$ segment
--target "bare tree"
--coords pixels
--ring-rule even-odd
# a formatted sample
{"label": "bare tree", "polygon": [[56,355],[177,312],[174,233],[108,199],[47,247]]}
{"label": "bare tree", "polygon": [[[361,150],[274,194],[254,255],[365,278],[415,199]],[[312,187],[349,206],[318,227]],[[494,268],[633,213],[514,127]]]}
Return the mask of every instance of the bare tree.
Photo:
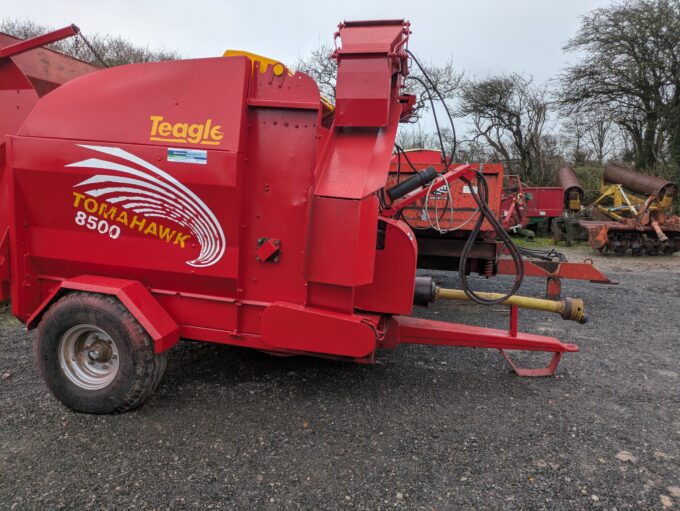
{"label": "bare tree", "polygon": [[486,143],[478,139],[474,139],[470,140],[464,140],[460,141],[458,152],[458,162],[500,162],[503,160],[500,155],[496,152]]}
{"label": "bare tree", "polygon": [[[437,65],[430,62],[420,61],[424,69],[425,75],[417,66],[411,65],[409,77],[407,77],[407,86],[411,93],[422,96],[425,91],[424,82],[428,88],[432,88],[432,83],[439,92],[445,101],[451,101],[456,97],[463,79],[463,73],[457,72],[452,59],[448,58],[442,65]],[[435,99],[439,97],[433,93]]]}
{"label": "bare tree", "polygon": [[581,61],[567,69],[560,78],[562,103],[571,111],[588,111],[607,112],[607,117],[625,130],[633,145],[636,168],[651,168],[668,154],[675,164],[676,169],[680,168],[680,118],[680,13],[680,0],[625,0],[607,7],[595,10],[583,17],[579,32],[565,47],[566,51],[580,54]]}
{"label": "bare tree", "polygon": [[560,123],[560,137],[565,157],[571,164],[578,165],[593,163],[603,164],[606,159],[615,149],[618,141],[617,128],[605,112],[592,112],[584,113],[578,112],[571,115]]}
{"label": "bare tree", "polygon": [[[86,38],[92,48],[85,43],[84,39],[78,36],[60,41],[49,45],[50,48],[95,65],[110,67],[124,64],[149,62],[169,60],[176,60],[182,57],[175,51],[160,49],[152,50],[147,47],[135,45],[121,37],[108,34],[87,34]],[[53,30],[52,27],[41,25],[27,19],[18,19],[2,18],[0,22],[0,31],[22,39],[26,39],[38,36]]]}
{"label": "bare tree", "polygon": [[513,166],[516,161],[519,165],[517,172],[528,182],[539,184],[550,181],[551,177],[542,153],[542,140],[548,113],[547,89],[542,86],[534,86],[531,79],[518,74],[491,77],[481,80],[467,80],[462,85],[461,90],[459,114],[470,117],[474,127],[473,138],[483,140],[503,159],[507,166]]}
{"label": "bare tree", "polygon": [[309,75],[316,81],[321,93],[332,102],[335,103],[336,90],[337,61],[332,58],[333,49],[330,45],[323,43],[311,51],[311,53],[305,57],[299,57],[294,65],[295,69]]}
{"label": "bare tree", "polygon": [[440,149],[438,139],[436,133],[426,132],[424,129],[419,123],[412,128],[399,130],[396,142],[398,146],[405,150],[412,149]]}
{"label": "bare tree", "polygon": [[590,151],[589,143],[590,139],[589,134],[590,125],[584,114],[577,113],[568,117],[561,125],[560,133],[561,142],[566,152],[567,159],[574,165],[582,165],[590,158]]}
{"label": "bare tree", "polygon": [[612,121],[606,117],[598,115],[590,119],[587,125],[586,132],[586,142],[596,162],[602,164],[613,149],[615,142]]}

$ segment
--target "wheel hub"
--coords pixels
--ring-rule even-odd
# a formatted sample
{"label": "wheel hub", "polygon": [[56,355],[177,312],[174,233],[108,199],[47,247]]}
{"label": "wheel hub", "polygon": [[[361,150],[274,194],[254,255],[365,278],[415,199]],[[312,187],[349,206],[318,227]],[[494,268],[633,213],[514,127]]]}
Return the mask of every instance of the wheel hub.
{"label": "wheel hub", "polygon": [[61,338],[59,346],[59,360],[62,371],[69,380],[80,388],[88,390],[97,390],[105,388],[115,379],[119,369],[119,358],[118,347],[111,337],[102,329],[94,325],[82,324],[70,328]]}
{"label": "wheel hub", "polygon": [[113,351],[109,343],[103,342],[100,340],[96,340],[87,353],[89,359],[94,362],[105,363],[111,360],[112,354],[113,356]]}

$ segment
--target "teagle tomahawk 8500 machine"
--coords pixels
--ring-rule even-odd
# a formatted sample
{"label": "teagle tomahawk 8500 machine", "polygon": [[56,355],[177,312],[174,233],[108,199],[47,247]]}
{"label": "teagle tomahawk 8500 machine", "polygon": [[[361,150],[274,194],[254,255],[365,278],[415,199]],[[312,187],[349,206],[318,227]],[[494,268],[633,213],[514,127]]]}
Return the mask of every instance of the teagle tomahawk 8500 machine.
{"label": "teagle tomahawk 8500 machine", "polygon": [[[552,338],[517,332],[517,306],[558,312],[566,319],[585,320],[581,300],[552,301],[439,288],[430,278],[416,277],[417,244],[409,226],[399,218],[401,209],[455,178],[475,182],[475,197],[484,212],[484,179],[469,165],[446,166],[442,171],[426,169],[389,190],[385,189],[398,124],[410,116],[416,100],[402,89],[409,70],[409,23],[400,21],[344,22],[337,33],[337,94],[335,108],[321,100],[316,83],[306,74],[292,72],[278,62],[239,52],[224,57],[130,65],[92,72],[69,81],[38,100],[18,132],[9,134],[3,146],[1,275],[14,314],[31,329],[37,328],[36,352],[39,368],[53,394],[74,410],[98,413],[126,411],[142,403],[157,385],[164,370],[167,350],[182,338],[254,348],[277,354],[308,354],[372,363],[378,349],[409,343],[477,347],[554,353],[551,364],[541,369],[515,369],[520,375],[552,375],[562,354],[579,348]],[[425,304],[436,298],[469,298],[486,303],[504,303],[511,307],[509,330],[497,330],[410,317],[414,303]]]}

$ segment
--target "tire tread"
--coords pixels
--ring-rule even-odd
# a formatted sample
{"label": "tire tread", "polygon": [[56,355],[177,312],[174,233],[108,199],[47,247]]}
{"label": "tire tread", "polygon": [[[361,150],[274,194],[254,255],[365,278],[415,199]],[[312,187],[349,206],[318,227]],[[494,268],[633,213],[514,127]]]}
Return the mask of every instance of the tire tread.
{"label": "tire tread", "polygon": [[54,302],[44,314],[38,327],[38,334],[35,340],[35,351],[38,366],[42,375],[54,393],[49,381],[52,376],[43,365],[41,358],[41,344],[45,326],[51,323],[56,324],[69,318],[60,318],[74,308],[87,311],[95,315],[97,311],[115,316],[123,330],[128,333],[127,340],[130,351],[134,353],[134,375],[131,383],[122,396],[118,396],[116,406],[107,408],[103,402],[101,408],[89,406],[78,410],[93,413],[123,413],[137,408],[147,399],[160,383],[167,363],[167,353],[155,354],[153,340],[126,307],[115,296],[76,291],[66,294]]}

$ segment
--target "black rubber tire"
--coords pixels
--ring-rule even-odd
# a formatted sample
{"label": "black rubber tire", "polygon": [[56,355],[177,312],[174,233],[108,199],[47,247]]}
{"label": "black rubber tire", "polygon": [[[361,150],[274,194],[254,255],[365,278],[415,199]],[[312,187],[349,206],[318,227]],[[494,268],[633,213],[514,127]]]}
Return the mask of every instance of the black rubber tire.
{"label": "black rubber tire", "polygon": [[[38,333],[35,340],[35,355],[38,368],[50,391],[64,404],[75,411],[96,414],[123,413],[140,406],[159,384],[167,363],[167,354],[155,354],[152,339],[132,315],[115,297],[92,293],[74,292],[64,296],[54,303],[44,315],[38,327]],[[91,324],[104,330],[115,342],[119,353],[119,368],[115,379],[107,386],[98,390],[84,389],[70,381],[60,366],[58,351],[62,335],[72,327],[81,324]]]}

